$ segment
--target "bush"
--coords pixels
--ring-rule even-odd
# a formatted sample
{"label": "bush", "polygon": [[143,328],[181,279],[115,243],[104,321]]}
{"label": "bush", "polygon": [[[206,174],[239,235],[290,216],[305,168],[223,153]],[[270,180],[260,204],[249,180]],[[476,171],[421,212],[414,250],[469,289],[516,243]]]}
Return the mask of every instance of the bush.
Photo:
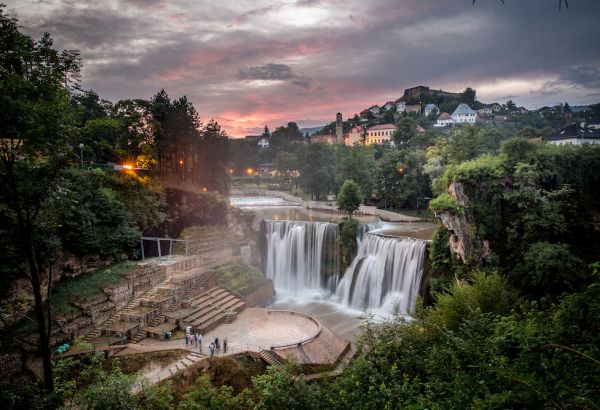
{"label": "bush", "polygon": [[517,294],[507,283],[505,279],[496,272],[488,275],[482,272],[474,274],[472,284],[456,283],[449,289],[448,293],[438,295],[437,304],[430,310],[429,319],[432,323],[451,329],[457,329],[465,318],[469,316],[472,312],[489,313],[496,315],[508,315],[517,300]]}

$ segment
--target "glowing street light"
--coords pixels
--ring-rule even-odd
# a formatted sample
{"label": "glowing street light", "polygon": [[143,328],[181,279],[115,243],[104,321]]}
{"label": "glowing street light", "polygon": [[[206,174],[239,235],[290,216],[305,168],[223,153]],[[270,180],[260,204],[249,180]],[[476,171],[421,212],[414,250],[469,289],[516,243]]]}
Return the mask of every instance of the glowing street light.
{"label": "glowing street light", "polygon": [[254,174],[254,169],[252,167],[248,167],[246,170],[247,175],[251,176],[252,175]]}

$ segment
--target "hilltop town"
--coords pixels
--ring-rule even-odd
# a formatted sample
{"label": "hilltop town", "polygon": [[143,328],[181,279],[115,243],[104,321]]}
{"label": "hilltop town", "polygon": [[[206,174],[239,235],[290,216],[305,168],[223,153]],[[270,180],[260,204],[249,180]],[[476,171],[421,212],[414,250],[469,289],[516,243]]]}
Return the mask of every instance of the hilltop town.
{"label": "hilltop town", "polygon": [[[576,109],[570,107],[568,103],[552,107],[545,106],[537,110],[529,110],[522,106],[518,106],[511,100],[504,103],[495,102],[484,103],[476,99],[476,90],[468,87],[462,92],[458,93],[435,89],[421,85],[405,89],[403,95],[395,100],[373,105],[363,109],[352,117],[344,120],[341,113],[337,113],[336,120],[316,132],[302,135],[299,130],[292,140],[305,143],[316,142],[352,146],[356,144],[370,145],[383,144],[395,145],[394,136],[398,128],[399,121],[403,118],[411,118],[415,120],[415,132],[423,136],[429,129],[442,133],[449,133],[452,127],[461,125],[476,124],[500,127],[518,125],[531,126],[538,129],[538,137],[546,137],[550,141],[556,141],[556,131],[574,124],[568,123]],[[260,148],[268,148],[271,142],[271,134],[266,132],[261,135],[245,136],[247,140],[255,141]],[[571,137],[581,133],[581,129],[571,126],[568,130]],[[589,141],[593,143],[597,142],[594,131],[586,130],[590,137]],[[595,129],[593,124],[586,128]],[[567,142],[559,138],[559,143]],[[580,112],[584,107],[577,107]]]}

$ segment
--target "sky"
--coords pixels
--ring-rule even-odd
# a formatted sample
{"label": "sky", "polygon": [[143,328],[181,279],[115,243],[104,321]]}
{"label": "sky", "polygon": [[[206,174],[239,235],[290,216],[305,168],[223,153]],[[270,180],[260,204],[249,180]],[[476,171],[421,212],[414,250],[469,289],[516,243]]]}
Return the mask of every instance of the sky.
{"label": "sky", "polygon": [[312,127],[332,122],[339,111],[346,118],[368,107],[401,97],[405,88],[420,85],[459,93],[467,87],[476,88],[478,100],[485,103],[513,101],[530,109],[567,101],[572,105],[600,102],[600,0],[568,0],[569,8],[558,9],[558,0],[494,0],[434,0],[95,0],[4,0],[7,13],[19,18],[22,30],[36,38],[49,31],[58,49],[79,49],[83,62],[81,85],[114,102],[130,98],[149,98],[163,87],[173,99],[185,95],[192,101],[203,120],[216,119],[232,137],[260,133],[266,123],[271,129],[295,120],[301,127]]}

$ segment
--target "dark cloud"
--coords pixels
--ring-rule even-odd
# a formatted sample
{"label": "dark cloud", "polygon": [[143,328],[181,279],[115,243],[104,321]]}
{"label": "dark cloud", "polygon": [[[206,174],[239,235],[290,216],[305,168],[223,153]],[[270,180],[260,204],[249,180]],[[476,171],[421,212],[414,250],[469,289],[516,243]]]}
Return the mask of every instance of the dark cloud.
{"label": "dark cloud", "polygon": [[[593,102],[600,92],[600,25],[596,24],[600,11],[600,1],[573,1],[559,12],[555,1],[546,0],[482,1],[430,0],[298,0],[294,1],[256,0],[249,2],[222,0],[210,3],[187,0],[115,0],[109,4],[64,0],[47,0],[39,5],[33,0],[6,0],[10,12],[16,13],[25,29],[39,37],[43,31],[50,31],[58,47],[81,49],[84,64],[83,85],[112,100],[134,97],[147,98],[163,86],[173,95],[187,94],[204,117],[223,117],[234,122],[236,115],[275,121],[302,118],[330,121],[337,111],[351,115],[367,106],[399,97],[405,88],[420,84],[457,91],[474,85],[482,101],[514,99],[517,104],[532,107],[563,101],[579,104]],[[268,81],[267,86],[250,80]]]}
{"label": "dark cloud", "polygon": [[44,32],[50,32],[53,38],[66,47],[83,49],[84,48],[94,49],[109,44],[115,45],[135,38],[140,24],[138,19],[131,17],[110,9],[78,9],[69,7],[68,9],[61,9],[30,24],[25,23],[25,28],[38,35]]}
{"label": "dark cloud", "polygon": [[297,76],[289,65],[270,63],[264,65],[238,69],[238,78],[242,80],[248,80],[289,81],[293,84],[305,88],[311,87],[310,86],[311,81],[309,77]]}
{"label": "dark cloud", "polygon": [[569,68],[565,72],[561,73],[561,78],[562,80],[571,84],[585,88],[600,88],[600,63],[596,66],[581,66]]}

